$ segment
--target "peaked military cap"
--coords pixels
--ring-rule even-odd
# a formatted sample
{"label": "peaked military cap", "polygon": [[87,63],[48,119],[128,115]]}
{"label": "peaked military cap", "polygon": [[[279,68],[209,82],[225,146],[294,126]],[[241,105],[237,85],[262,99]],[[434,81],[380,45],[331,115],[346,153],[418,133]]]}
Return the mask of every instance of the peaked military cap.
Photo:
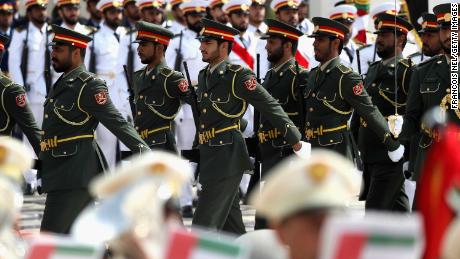
{"label": "peaked military cap", "polygon": [[160,9],[164,9],[166,5],[166,2],[163,0],[138,0],[136,3],[140,10],[142,10],[146,8],[153,8]]}
{"label": "peaked military cap", "polygon": [[125,8],[129,3],[133,3],[136,4],[136,0],[123,0],[123,7]]}
{"label": "peaked military cap", "polygon": [[291,40],[298,41],[299,37],[300,37],[305,34],[301,31],[292,26],[280,21],[272,19],[268,19],[264,22],[267,24],[268,28],[267,32],[260,38],[263,39],[267,39],[273,36],[284,38],[287,38]]}
{"label": "peaked military cap", "polygon": [[182,11],[184,15],[191,14],[189,13],[201,14],[205,14],[206,12],[206,8],[208,5],[207,1],[203,0],[196,0],[192,1],[184,1],[181,5],[180,3],[180,8]]}
{"label": "peaked military cap", "polygon": [[406,20],[398,16],[386,13],[382,13],[377,16],[376,22],[377,20],[377,31],[373,33],[378,34],[384,32],[394,32],[395,30],[407,35],[407,33],[413,29],[413,26]]}
{"label": "peaked military cap", "polygon": [[58,0],[57,2],[57,6],[60,7],[65,5],[76,6],[74,7],[79,7],[80,3],[80,0]]}
{"label": "peaked military cap", "polygon": [[27,9],[34,6],[39,6],[43,8],[47,8],[48,2],[47,0],[28,0],[30,1],[26,1],[25,5],[26,9]]}
{"label": "peaked military cap", "polygon": [[357,16],[357,9],[355,6],[347,4],[340,4],[342,5],[335,6],[332,10],[329,16],[330,19],[335,20],[340,22],[353,23]]}
{"label": "peaked military cap", "polygon": [[5,49],[5,45],[7,45],[10,40],[9,37],[6,36],[2,34],[0,34],[0,51],[4,51]]}
{"label": "peaked military cap", "polygon": [[143,21],[139,21],[136,25],[138,31],[136,41],[135,40],[136,43],[145,42],[152,42],[159,43],[164,45],[168,45],[170,40],[170,39],[174,37],[174,34],[170,31],[161,26]]}
{"label": "peaked military cap", "polygon": [[345,36],[345,35],[349,33],[349,29],[344,25],[334,20],[329,19],[321,17],[314,17],[312,20],[313,24],[315,25],[313,33],[308,37],[312,37],[312,38],[320,36],[330,36],[335,37],[341,40],[343,40]]}
{"label": "peaked military cap", "polygon": [[15,2],[11,0],[1,0],[0,3],[0,11],[6,12],[9,13],[14,13],[15,9]]}
{"label": "peaked military cap", "polygon": [[97,3],[96,8],[102,12],[110,8],[113,8],[121,10],[123,7],[123,1],[121,0],[101,0]]}
{"label": "peaked military cap", "polygon": [[234,40],[234,36],[240,33],[240,31],[215,21],[204,18],[202,20],[204,27],[197,38],[197,39],[201,41],[211,39],[219,40],[223,40],[233,42]]}
{"label": "peaked military cap", "polygon": [[270,5],[270,6],[275,13],[281,10],[298,10],[298,8],[300,4],[300,0],[273,0]]}
{"label": "peaked military cap", "polygon": [[265,5],[266,1],[267,0],[252,0],[251,3],[252,1],[251,5],[257,6],[258,5],[263,5],[261,6]]}
{"label": "peaked military cap", "polygon": [[444,3],[446,4],[441,4],[434,7],[433,10],[433,11],[437,18],[438,25],[442,28],[450,28],[451,16],[451,4],[449,3]]}
{"label": "peaked military cap", "polygon": [[85,49],[90,41],[92,40],[92,38],[83,34],[77,32],[73,30],[67,29],[53,24],[52,26],[52,30],[54,34],[54,36],[52,40],[53,41],[48,44],[51,46],[58,45],[58,44],[74,46],[80,48]]}
{"label": "peaked military cap", "polygon": [[223,11],[227,14],[229,14],[233,12],[240,13],[249,13],[249,8],[252,3],[251,0],[230,0],[222,7]]}
{"label": "peaked military cap", "polygon": [[219,6],[221,7],[229,2],[228,0],[212,0],[213,1],[210,1],[208,6],[211,10],[212,9],[216,7],[220,7]]}
{"label": "peaked military cap", "polygon": [[418,31],[420,32],[418,33],[431,32],[438,32],[439,30],[438,26],[437,19],[436,15],[431,13],[425,12],[424,12],[419,19],[418,23],[421,25],[422,29]]}

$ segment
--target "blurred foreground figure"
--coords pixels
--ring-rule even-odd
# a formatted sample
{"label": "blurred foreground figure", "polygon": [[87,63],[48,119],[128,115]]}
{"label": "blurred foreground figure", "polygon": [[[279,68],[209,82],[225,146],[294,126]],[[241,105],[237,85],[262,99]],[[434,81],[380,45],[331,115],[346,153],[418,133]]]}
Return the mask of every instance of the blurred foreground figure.
{"label": "blurred foreground figure", "polygon": [[84,210],[77,220],[71,231],[73,237],[77,240],[95,243],[108,243],[110,252],[116,258],[161,258],[165,244],[167,229],[172,225],[182,225],[178,207],[172,206],[177,199],[182,184],[190,179],[192,173],[187,161],[171,154],[159,151],[155,151],[144,154],[133,159],[129,166],[117,168],[113,173],[102,176],[96,179],[91,183],[90,192],[94,195],[102,199],[97,206],[91,206]]}
{"label": "blurred foreground figure", "polygon": [[[260,195],[254,194],[251,198],[251,202],[259,214],[267,218],[268,222],[274,229],[278,238],[284,245],[288,246],[290,259],[301,259],[317,258],[319,251],[319,238],[323,223],[330,213],[337,209],[344,208],[351,199],[357,194],[359,181],[354,171],[353,164],[345,158],[333,152],[322,150],[313,151],[309,160],[296,158],[287,160],[274,169],[267,179],[263,191]],[[280,192],[281,187],[284,191]]]}
{"label": "blurred foreground figure", "polygon": [[24,247],[17,235],[15,227],[16,221],[20,212],[23,200],[22,192],[20,188],[23,172],[32,168],[32,156],[27,148],[20,142],[9,137],[0,137],[0,258],[11,259],[22,258],[25,252]]}

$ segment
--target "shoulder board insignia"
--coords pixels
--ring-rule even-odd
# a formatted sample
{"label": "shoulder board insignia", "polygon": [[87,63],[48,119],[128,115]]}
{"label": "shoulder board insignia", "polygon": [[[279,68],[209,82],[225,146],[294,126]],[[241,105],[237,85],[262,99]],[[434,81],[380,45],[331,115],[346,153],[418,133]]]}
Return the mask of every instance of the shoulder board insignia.
{"label": "shoulder board insignia", "polygon": [[365,44],[367,45],[360,46],[357,50],[359,51],[368,47],[372,46],[372,44]]}
{"label": "shoulder board insignia", "polygon": [[420,52],[416,52],[414,53],[413,53],[407,56],[408,59],[411,59],[415,57],[421,56],[421,53]]}
{"label": "shoulder board insignia", "polygon": [[233,72],[237,72],[243,69],[243,67],[239,65],[233,64],[229,64],[228,67],[229,70]]}
{"label": "shoulder board insignia", "polygon": [[[289,68],[294,75],[298,74],[296,72],[296,66],[294,65],[290,65]],[[303,72],[307,71],[305,68],[299,65],[299,73],[303,73]]]}
{"label": "shoulder board insignia", "polygon": [[134,74],[139,73],[144,71],[146,67],[144,67],[136,71],[134,71]]}
{"label": "shoulder board insignia", "polygon": [[165,76],[166,77],[170,77],[174,72],[175,71],[167,67],[163,67],[161,70],[161,74]]}
{"label": "shoulder board insignia", "polygon": [[352,68],[346,66],[342,64],[338,64],[340,65],[337,65],[337,67],[343,74],[347,74],[353,71]]}
{"label": "shoulder board insignia", "polygon": [[409,60],[411,59],[400,59],[399,62],[400,63],[404,66],[406,67],[410,67],[412,65],[412,61]]}
{"label": "shoulder board insignia", "polygon": [[416,66],[420,67],[431,63],[438,60],[442,57],[442,54],[435,56],[425,60],[417,64],[419,65]]}
{"label": "shoulder board insignia", "polygon": [[84,82],[86,82],[92,79],[93,78],[93,74],[89,72],[85,71],[82,71],[78,76],[78,78]]}
{"label": "shoulder board insignia", "polygon": [[14,84],[11,80],[11,79],[4,75],[1,75],[0,78],[0,84],[4,86],[4,87],[8,87]]}

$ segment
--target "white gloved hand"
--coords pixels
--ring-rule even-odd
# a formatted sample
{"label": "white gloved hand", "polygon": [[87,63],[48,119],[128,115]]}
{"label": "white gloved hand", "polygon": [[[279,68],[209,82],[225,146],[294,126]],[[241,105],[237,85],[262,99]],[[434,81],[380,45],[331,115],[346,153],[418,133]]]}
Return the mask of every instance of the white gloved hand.
{"label": "white gloved hand", "polygon": [[403,157],[405,149],[403,145],[400,145],[396,150],[392,151],[388,151],[388,155],[390,159],[394,162],[397,162]]}
{"label": "white gloved hand", "polygon": [[403,167],[402,168],[403,172],[405,172],[409,170],[409,161],[407,161],[403,163]]}
{"label": "white gloved hand", "polygon": [[388,121],[388,126],[391,132],[395,137],[399,136],[402,130],[403,123],[404,121],[402,116],[400,115],[390,115]]}
{"label": "white gloved hand", "polygon": [[38,177],[37,181],[36,185],[37,183],[37,187],[42,187],[42,180],[43,179],[39,178]]}
{"label": "white gloved hand", "polygon": [[300,140],[301,146],[301,147],[298,151],[294,151],[295,154],[301,158],[305,159],[310,157],[311,155],[311,144],[307,142],[301,141]]}

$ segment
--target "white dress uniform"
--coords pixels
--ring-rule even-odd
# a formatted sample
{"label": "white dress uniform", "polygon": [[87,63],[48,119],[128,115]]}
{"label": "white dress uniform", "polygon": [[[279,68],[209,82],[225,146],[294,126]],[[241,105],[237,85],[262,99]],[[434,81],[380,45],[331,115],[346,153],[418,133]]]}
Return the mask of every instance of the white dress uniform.
{"label": "white dress uniform", "polygon": [[[119,52],[119,38],[126,33],[125,27],[118,27],[115,31],[109,27],[103,22],[101,25],[100,30],[94,34],[93,41],[89,43],[89,46],[87,56],[91,55],[91,50],[93,50],[95,55],[95,74],[106,82],[112,102],[119,111],[125,111],[124,107],[129,107],[129,102],[126,95],[126,89],[118,89],[114,83],[116,76],[117,56]],[[117,146],[118,141],[116,136],[111,133],[104,125],[99,124],[96,130],[96,138],[107,160],[109,167],[113,168],[116,164]],[[128,114],[122,112],[123,117],[127,118]],[[107,1],[102,0],[99,3]]]}
{"label": "white dress uniform", "polygon": [[171,21],[170,24],[171,24],[169,28],[166,28],[169,30],[175,34],[175,35],[180,34],[180,32],[185,29],[186,29],[186,26],[182,25],[184,24],[181,24],[175,20]]}
{"label": "white dress uniform", "polygon": [[313,30],[314,30],[314,26],[312,22],[307,18],[305,18],[298,24],[297,29],[303,32],[304,32],[304,34],[308,35],[312,34]]}
{"label": "white dress uniform", "polygon": [[[185,76],[185,71],[182,62],[187,62],[190,78],[193,85],[197,85],[199,71],[208,64],[202,61],[202,55],[200,49],[200,41],[196,39],[199,34],[187,28],[182,31],[182,41],[179,36],[177,36],[171,40],[165,54],[165,59],[168,66],[174,69],[178,50],[182,55],[182,61],[180,65],[180,70]],[[194,140],[196,131],[191,105],[183,103],[175,119],[175,128],[176,146],[179,151],[186,150],[192,150]],[[184,14],[184,15],[188,12],[205,12],[208,2],[201,0],[183,2],[180,7]],[[180,206],[192,206],[193,198],[192,185],[191,182],[184,184],[180,198]],[[192,167],[196,168],[197,164],[195,163],[191,163]]]}
{"label": "white dress uniform", "polygon": [[[32,22],[29,22],[25,28],[17,28],[13,35],[9,48],[9,54],[8,63],[10,75],[12,80],[28,89],[27,95],[29,106],[38,125],[41,127],[44,113],[43,106],[46,94],[46,87],[44,73],[45,66],[44,51],[46,47],[46,43],[44,40],[46,37],[46,30],[48,26],[46,23],[40,28],[36,27]],[[28,58],[26,83],[23,79],[23,75],[20,67],[24,44],[27,44],[28,50]],[[36,177],[36,170],[25,172],[25,178],[27,182],[32,185],[35,185]],[[23,138],[25,143],[27,143],[30,149],[33,150],[27,138]]]}
{"label": "white dress uniform", "polygon": [[266,33],[268,29],[268,27],[265,22],[263,22],[258,26],[254,26],[256,25],[249,24],[247,31],[247,32],[252,33],[257,37],[259,38],[261,35]]}

